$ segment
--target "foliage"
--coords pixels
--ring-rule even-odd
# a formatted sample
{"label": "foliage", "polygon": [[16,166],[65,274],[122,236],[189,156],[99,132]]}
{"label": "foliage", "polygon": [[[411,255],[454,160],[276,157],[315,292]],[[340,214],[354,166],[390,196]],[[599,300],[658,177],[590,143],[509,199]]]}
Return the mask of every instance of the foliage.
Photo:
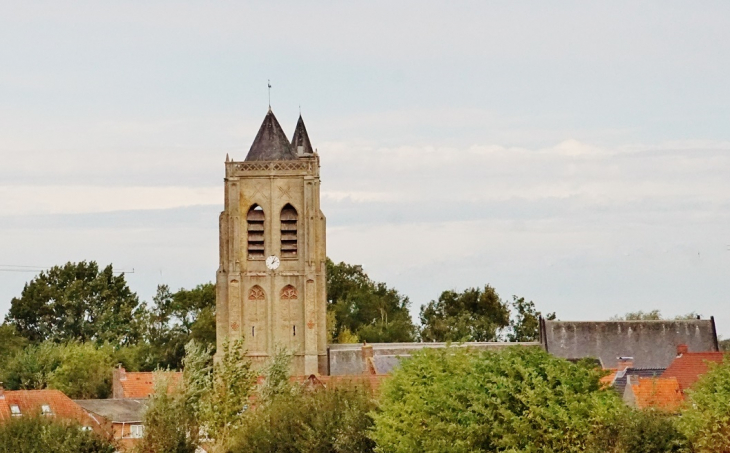
{"label": "foliage", "polygon": [[261,405],[246,413],[243,427],[238,432],[229,451],[233,453],[243,452],[312,453],[326,452],[349,453],[373,452],[374,442],[368,438],[367,434],[372,425],[371,411],[375,409],[375,402],[369,389],[361,385],[343,384],[332,388],[315,388],[295,387],[294,391],[274,398],[266,404]]}
{"label": "foliage", "polygon": [[641,410],[630,409],[626,407],[605,424],[598,430],[591,441],[589,451],[593,453],[677,453],[685,451],[686,439],[677,428],[674,416],[665,412],[651,409]]}
{"label": "foliage", "polygon": [[[183,393],[172,385],[169,374],[157,371],[155,375],[154,392],[149,399],[143,419],[143,423],[145,427],[144,436],[135,448],[135,453],[194,453],[197,448],[198,432],[197,425],[193,416],[186,406],[186,400]],[[167,391],[172,387],[173,391]]]}
{"label": "foliage", "polygon": [[725,339],[720,341],[719,342],[719,346],[720,350],[725,352],[730,351],[730,339]]}
{"label": "foliage", "polygon": [[513,347],[499,352],[487,351],[476,353],[463,348],[425,349],[403,363],[384,384],[380,411],[375,413],[375,428],[372,435],[380,452],[408,452],[412,451],[435,452],[520,452],[524,451],[561,452],[585,452],[594,430],[622,410],[623,404],[613,391],[603,389],[599,382],[602,372],[586,363],[575,364],[554,357],[538,348]]}
{"label": "foliage", "polygon": [[709,363],[709,371],[705,374],[687,391],[688,401],[681,413],[679,424],[682,431],[687,437],[694,452],[703,453],[730,451],[730,360],[725,359],[721,364]]}
{"label": "foliage", "polygon": [[242,424],[242,414],[246,408],[256,385],[257,375],[252,369],[241,340],[225,344],[218,360],[213,364],[210,347],[205,347],[192,340],[185,347],[185,353],[182,380],[178,385],[171,385],[168,375],[161,373],[155,376],[155,391],[145,415],[145,421],[146,431],[139,448],[139,452],[152,453],[183,452],[194,451],[203,441],[219,451],[223,451],[229,442],[230,432]]}
{"label": "foliage", "polygon": [[84,431],[76,424],[58,421],[53,418],[37,416],[39,417],[25,417],[15,418],[0,424],[0,453],[113,453],[116,449],[109,441],[100,437],[92,431]]}
{"label": "foliage", "polygon": [[14,326],[20,334],[33,342],[48,340],[59,342],[77,340],[82,342],[91,341],[98,343],[128,344],[136,342],[139,336],[137,318],[139,302],[137,296],[128,287],[123,273],[116,276],[111,264],[100,271],[96,262],[83,261],[78,263],[68,263],[63,266],[55,266],[41,273],[25,285],[20,298],[13,298],[6,321]]}
{"label": "foliage", "polygon": [[678,320],[684,320],[697,319],[700,315],[695,312],[690,312],[682,315],[678,315],[673,318],[664,317],[658,309],[657,309],[646,312],[640,310],[635,312],[629,312],[622,316],[616,315],[610,318],[611,321],[628,321],[651,320],[667,320],[671,319]]}
{"label": "foliage", "polygon": [[264,370],[264,382],[260,392],[264,401],[270,401],[279,396],[291,393],[292,387],[289,381],[292,357],[288,352],[283,349],[278,349],[267,364]]}
{"label": "foliage", "polygon": [[4,363],[24,349],[28,345],[28,340],[24,337],[20,336],[15,327],[11,324],[3,323],[0,327],[0,363]]}
{"label": "foliage", "polygon": [[337,341],[347,337],[346,331],[356,335],[360,341],[375,342],[407,342],[414,341],[416,334],[416,328],[413,324],[408,308],[410,304],[409,299],[383,283],[372,281],[360,266],[350,265],[343,262],[336,264],[327,258],[327,292],[329,300],[328,310],[334,314],[335,323],[333,327],[332,337]]}
{"label": "foliage", "polygon": [[193,290],[180,289],[173,294],[167,285],[159,285],[151,308],[144,312],[144,318],[142,322],[145,344],[139,347],[133,353],[139,362],[139,367],[144,370],[159,368],[181,369],[186,345],[191,339],[207,347],[215,348],[215,285],[211,283],[196,286]]}
{"label": "foliage", "polygon": [[113,349],[107,345],[97,346],[91,343],[71,342],[60,344],[47,341],[37,345],[30,345],[16,354],[5,363],[0,371],[0,379],[9,390],[50,388],[60,390],[71,398],[81,399],[96,398],[105,398],[111,393],[111,378],[113,363]]}
{"label": "foliage", "polygon": [[[534,302],[525,300],[524,297],[517,298],[517,296],[513,296],[512,306],[515,311],[515,316],[510,321],[511,332],[507,336],[509,341],[514,342],[523,342],[536,341],[539,337],[539,319],[543,314],[536,310]],[[554,320],[557,314],[553,313],[549,313],[544,317],[548,320]]]}
{"label": "foliage", "polygon": [[509,325],[509,306],[501,300],[495,290],[487,284],[483,289],[477,288],[470,288],[460,293],[453,291],[444,291],[436,301],[430,301],[427,306],[421,308],[420,317],[422,328],[420,333],[422,341],[496,341],[499,337],[499,331]]}

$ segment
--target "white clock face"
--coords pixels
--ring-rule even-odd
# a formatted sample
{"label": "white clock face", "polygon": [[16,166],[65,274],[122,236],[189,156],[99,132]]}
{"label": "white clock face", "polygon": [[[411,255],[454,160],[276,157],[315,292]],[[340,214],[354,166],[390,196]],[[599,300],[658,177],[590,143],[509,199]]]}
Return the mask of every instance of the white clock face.
{"label": "white clock face", "polygon": [[268,269],[273,270],[277,269],[280,265],[280,261],[278,257],[274,255],[270,255],[266,260],[266,265]]}

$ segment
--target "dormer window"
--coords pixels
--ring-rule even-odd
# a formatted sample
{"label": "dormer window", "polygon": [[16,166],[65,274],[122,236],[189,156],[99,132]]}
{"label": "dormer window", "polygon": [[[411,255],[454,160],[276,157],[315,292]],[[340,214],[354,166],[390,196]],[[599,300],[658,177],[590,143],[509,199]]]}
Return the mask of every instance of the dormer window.
{"label": "dormer window", "polygon": [[42,414],[42,415],[46,415],[48,416],[53,415],[50,405],[44,404],[41,406]]}
{"label": "dormer window", "polygon": [[296,209],[288,203],[282,210],[280,219],[281,223],[281,254],[282,258],[297,258],[297,225],[298,215]]}
{"label": "dormer window", "polygon": [[11,415],[14,417],[18,417],[22,416],[22,414],[18,405],[10,405]]}
{"label": "dormer window", "polygon": [[255,203],[248,212],[247,217],[248,249],[248,259],[251,260],[264,259],[265,254],[264,241],[264,225],[265,217],[263,209]]}

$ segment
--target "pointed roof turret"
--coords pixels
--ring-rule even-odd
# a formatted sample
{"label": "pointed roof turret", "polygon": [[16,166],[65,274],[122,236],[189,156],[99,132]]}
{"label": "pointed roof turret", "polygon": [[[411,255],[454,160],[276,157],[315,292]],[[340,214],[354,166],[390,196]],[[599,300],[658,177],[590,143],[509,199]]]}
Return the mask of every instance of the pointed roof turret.
{"label": "pointed roof turret", "polygon": [[244,161],[263,161],[292,160],[297,159],[297,154],[293,149],[271,109],[269,109],[249,151]]}
{"label": "pointed roof turret", "polygon": [[300,115],[296,127],[292,140],[292,147],[297,155],[313,154],[313,149],[304,124],[301,114]]}

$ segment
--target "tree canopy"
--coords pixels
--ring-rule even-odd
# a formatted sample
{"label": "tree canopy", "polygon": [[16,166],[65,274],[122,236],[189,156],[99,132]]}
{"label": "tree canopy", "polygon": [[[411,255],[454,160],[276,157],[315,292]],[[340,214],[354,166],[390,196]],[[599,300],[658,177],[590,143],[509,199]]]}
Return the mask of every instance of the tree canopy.
{"label": "tree canopy", "polygon": [[422,327],[420,335],[423,341],[497,341],[500,330],[508,326],[510,321],[510,312],[508,304],[501,299],[493,287],[486,285],[482,288],[469,288],[462,292],[451,291],[444,291],[437,300],[433,300],[421,308],[420,317]]}
{"label": "tree canopy", "polygon": [[95,261],[76,263],[68,263],[62,266],[55,266],[41,273],[24,286],[20,298],[13,298],[5,321],[14,326],[20,335],[35,343],[47,340],[61,342],[70,340],[91,341],[98,343],[111,342],[117,344],[132,344],[139,339],[139,327],[137,321],[139,302],[137,296],[128,287],[123,273],[116,274],[110,264],[101,271]]}
{"label": "tree canopy", "polygon": [[358,341],[377,342],[403,342],[414,341],[417,332],[409,313],[410,300],[396,290],[388,287],[385,283],[372,281],[360,266],[352,265],[341,262],[336,264],[327,258],[327,279],[328,311],[334,314],[334,324],[331,328],[334,342],[344,342],[343,339],[356,337]]}
{"label": "tree canopy", "polygon": [[384,384],[380,410],[374,413],[375,425],[373,436],[378,446],[376,450],[383,453],[419,451],[424,452],[585,452],[594,432],[625,407],[614,391],[603,389],[599,380],[603,372],[586,363],[575,364],[552,356],[537,347],[515,347],[506,350],[477,352],[461,347],[425,349],[403,363]]}

